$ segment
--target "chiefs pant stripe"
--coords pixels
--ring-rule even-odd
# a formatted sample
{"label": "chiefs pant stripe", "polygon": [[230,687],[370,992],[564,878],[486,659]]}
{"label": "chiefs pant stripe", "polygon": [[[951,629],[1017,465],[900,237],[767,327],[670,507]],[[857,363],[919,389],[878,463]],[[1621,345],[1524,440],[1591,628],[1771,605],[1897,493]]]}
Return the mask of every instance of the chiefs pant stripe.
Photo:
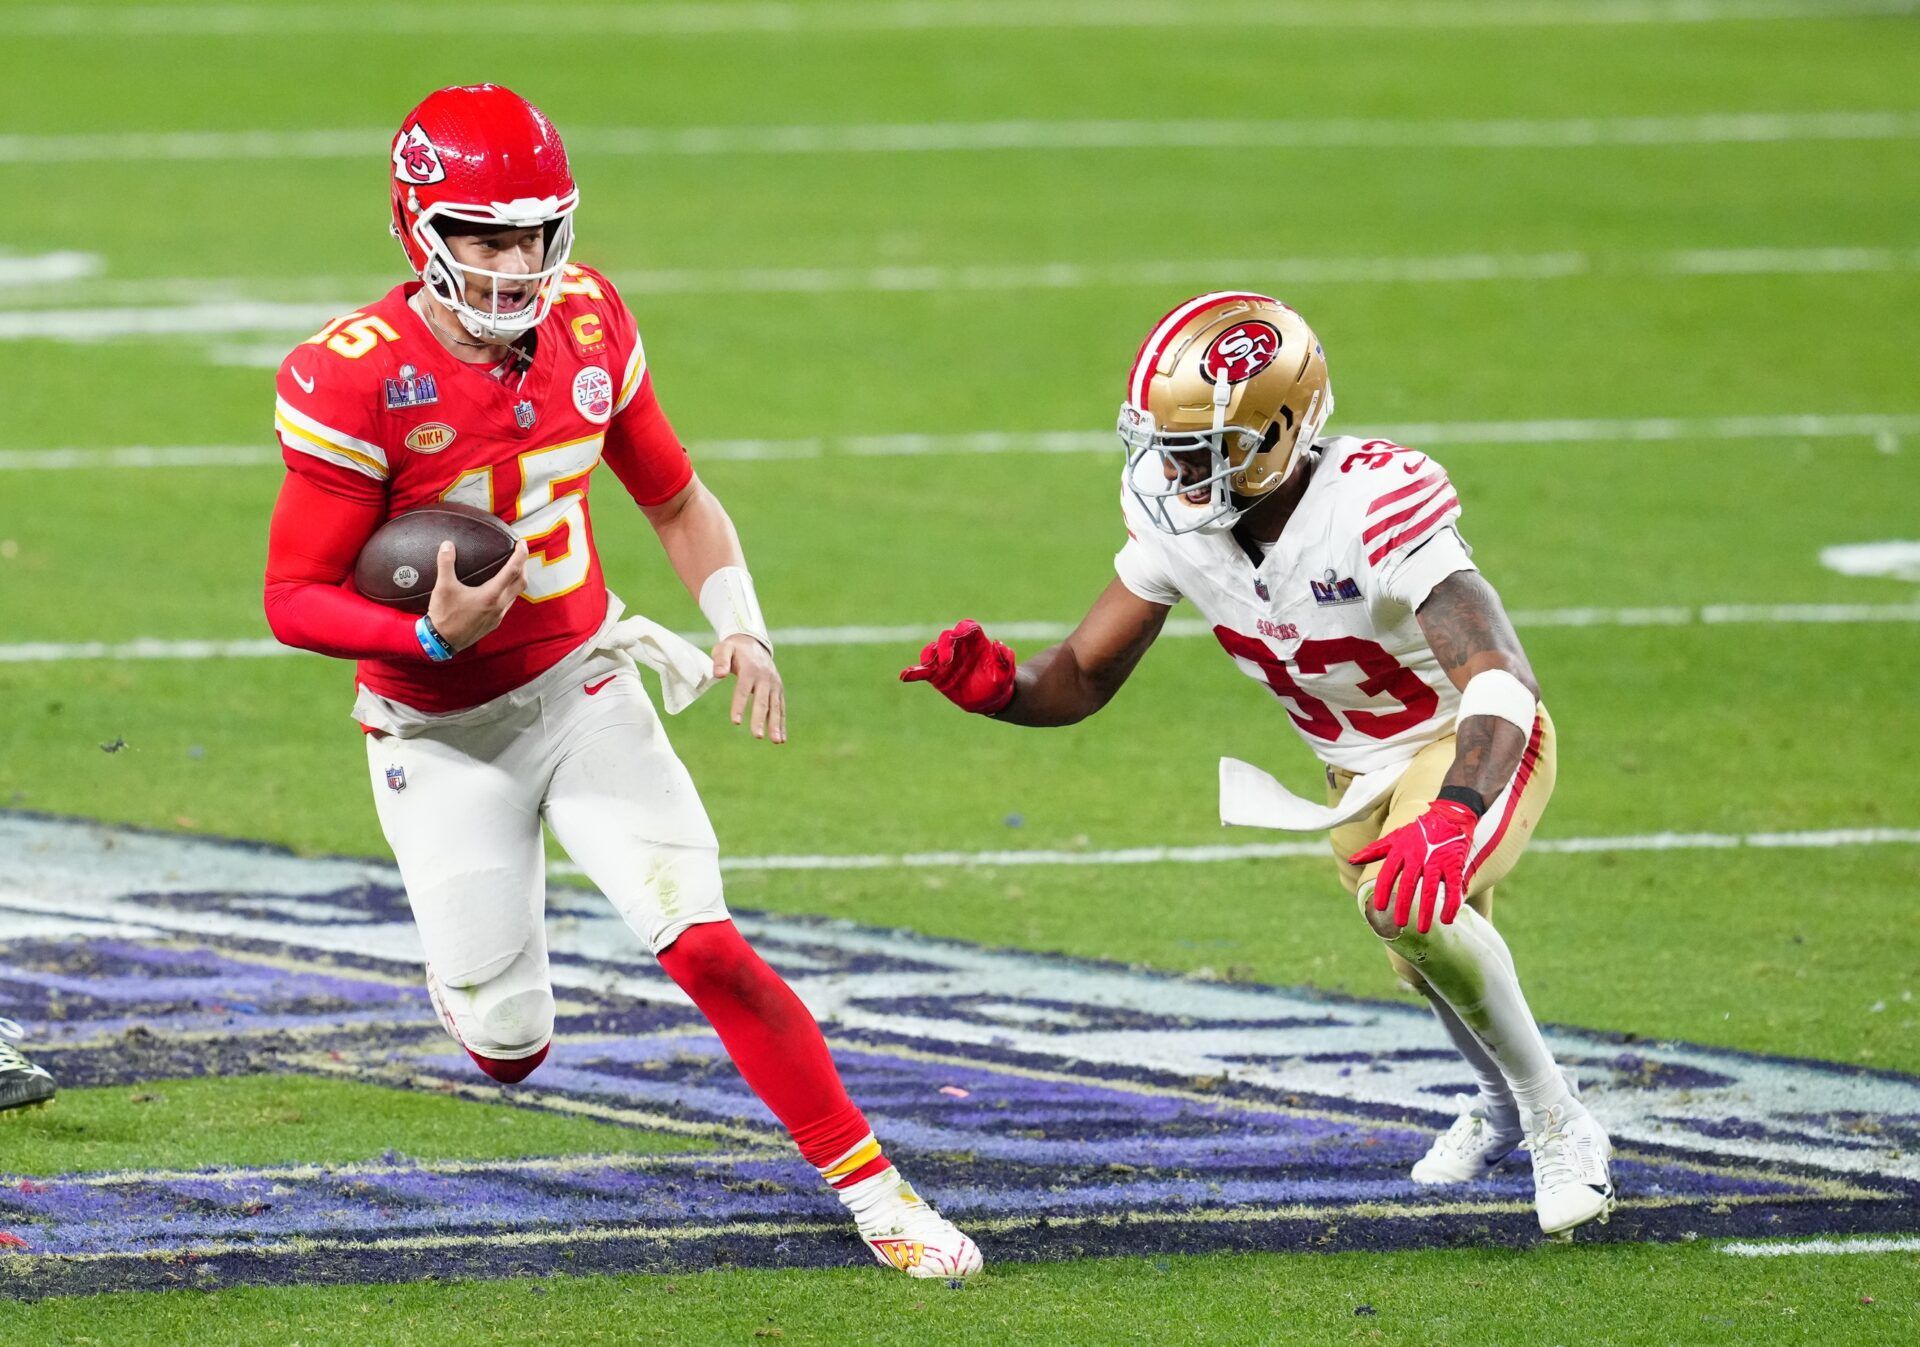
{"label": "chiefs pant stripe", "polygon": [[1544,720],[1536,713],[1533,729],[1513,779],[1503,794],[1505,798],[1500,810],[1497,824],[1485,844],[1477,849],[1471,858],[1465,872],[1465,877],[1469,882],[1482,864],[1497,848],[1503,839],[1536,765],[1544,731]]}
{"label": "chiefs pant stripe", "polygon": [[1142,344],[1129,378],[1129,398],[1133,405],[1144,410],[1148,407],[1147,398],[1150,379],[1173,335],[1186,320],[1207,308],[1234,301],[1278,303],[1267,296],[1251,292],[1237,292],[1227,291],[1202,295],[1177,307],[1166,315]]}

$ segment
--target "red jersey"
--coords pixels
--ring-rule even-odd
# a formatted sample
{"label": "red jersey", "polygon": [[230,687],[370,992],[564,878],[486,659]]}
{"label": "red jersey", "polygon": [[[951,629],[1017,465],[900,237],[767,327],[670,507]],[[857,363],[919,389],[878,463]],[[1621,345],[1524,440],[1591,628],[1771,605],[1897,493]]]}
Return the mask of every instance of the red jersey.
{"label": "red jersey", "polygon": [[[384,613],[367,615],[379,624],[380,639],[353,641],[282,619],[274,627],[303,626],[297,645],[359,654],[358,681],[374,692],[431,714],[457,710],[492,699],[534,678],[592,635],[603,621],[609,600],[591,533],[587,491],[595,468],[605,460],[641,505],[658,505],[681,491],[693,477],[691,463],[656,400],[634,319],[609,282],[588,267],[569,265],[550,314],[540,325],[532,359],[505,372],[456,360],[407,302],[421,283],[403,283],[373,305],[336,319],[292,352],[278,369],[276,427],[287,466],[303,483],[359,508],[366,535],[388,518],[447,499],[493,511],[526,541],[531,553],[521,594],[497,629],[447,663],[429,662]],[[270,617],[277,560],[309,561],[327,552],[320,568],[280,565],[280,574],[338,585],[350,572],[360,525],[316,522],[311,540],[277,516],[269,572]]]}

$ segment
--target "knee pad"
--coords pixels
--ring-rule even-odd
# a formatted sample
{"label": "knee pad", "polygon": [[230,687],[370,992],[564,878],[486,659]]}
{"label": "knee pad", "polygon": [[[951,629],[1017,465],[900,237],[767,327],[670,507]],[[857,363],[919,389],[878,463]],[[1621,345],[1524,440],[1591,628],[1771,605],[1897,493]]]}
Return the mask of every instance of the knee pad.
{"label": "knee pad", "polygon": [[1400,961],[1395,963],[1396,974],[1413,989],[1418,990],[1418,966],[1427,962],[1435,937],[1444,929],[1437,924],[1424,936],[1412,922],[1403,928],[1394,922],[1391,910],[1375,911],[1373,906],[1374,884],[1370,879],[1360,886],[1356,896],[1359,909],[1372,931],[1386,948],[1390,956]]}
{"label": "knee pad", "polygon": [[428,982],[433,999],[450,1031],[468,1052],[494,1060],[513,1061],[543,1052],[552,1034],[556,1007],[544,970],[524,950],[497,957],[473,969],[445,971],[429,968]]}

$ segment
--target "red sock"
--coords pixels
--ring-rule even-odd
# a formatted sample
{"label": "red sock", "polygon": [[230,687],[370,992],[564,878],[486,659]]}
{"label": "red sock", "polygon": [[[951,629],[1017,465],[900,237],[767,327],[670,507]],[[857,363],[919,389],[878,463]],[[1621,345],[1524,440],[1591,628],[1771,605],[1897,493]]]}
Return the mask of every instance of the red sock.
{"label": "red sock", "polygon": [[[817,1023],[799,998],[745,940],[730,920],[690,926],[658,959],[663,968],[709,1020],[747,1084],[785,1126],[808,1162],[825,1171],[871,1139],[868,1123],[846,1092]],[[863,1159],[859,1176],[878,1171],[871,1159]],[[837,1185],[855,1179],[852,1173],[829,1179]]]}
{"label": "red sock", "polygon": [[524,1058],[509,1060],[492,1059],[468,1048],[469,1055],[484,1073],[500,1083],[513,1084],[525,1080],[546,1058],[550,1049],[550,1044],[543,1044],[538,1051]]}

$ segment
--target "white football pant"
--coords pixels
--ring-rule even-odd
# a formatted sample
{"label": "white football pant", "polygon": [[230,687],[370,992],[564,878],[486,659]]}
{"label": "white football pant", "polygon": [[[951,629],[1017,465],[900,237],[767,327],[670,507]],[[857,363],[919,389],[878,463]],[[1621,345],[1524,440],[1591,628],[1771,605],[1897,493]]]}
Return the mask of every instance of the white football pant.
{"label": "white football pant", "polygon": [[541,822],[656,954],[692,925],[727,919],[714,833],[687,770],[675,754],[630,657],[599,651],[582,662],[570,658],[519,690],[474,710],[436,718],[407,712],[402,735],[367,735],[368,762],[379,818],[400,870],[444,1012],[464,1047],[495,1060],[517,1060],[538,1052],[550,1039],[555,1015],[545,933],[545,857]]}

